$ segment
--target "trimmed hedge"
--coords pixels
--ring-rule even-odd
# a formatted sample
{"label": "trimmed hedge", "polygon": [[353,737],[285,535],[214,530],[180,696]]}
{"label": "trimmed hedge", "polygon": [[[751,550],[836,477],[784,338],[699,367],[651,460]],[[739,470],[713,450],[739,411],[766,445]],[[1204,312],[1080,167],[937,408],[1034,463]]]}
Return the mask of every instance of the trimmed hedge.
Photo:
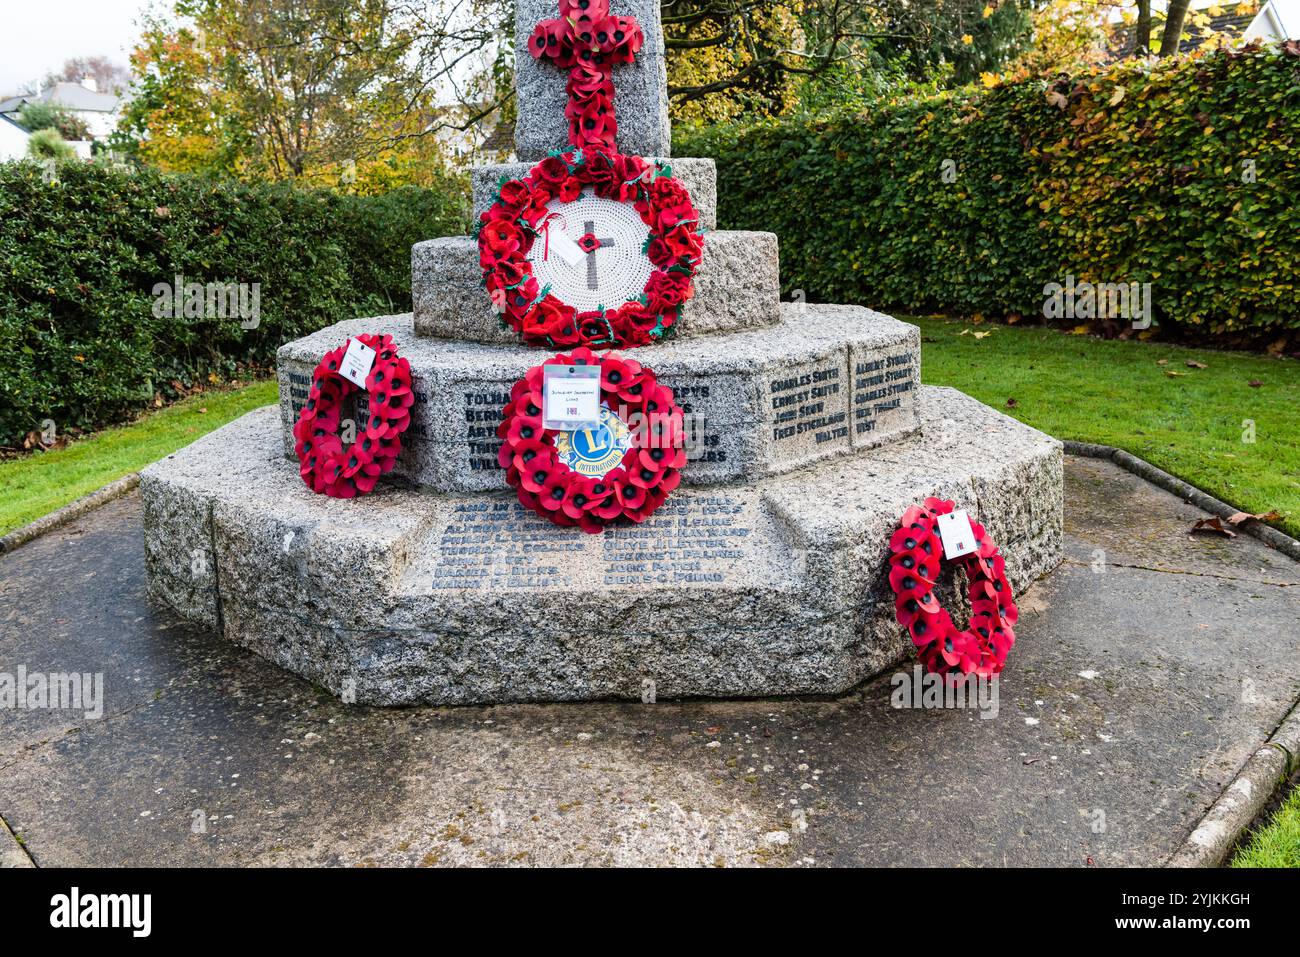
{"label": "trimmed hedge", "polygon": [[[1170,333],[1231,342],[1293,336],[1300,327],[1300,215],[1300,61],[1293,52],[1253,50],[1147,63],[1127,63],[1055,83],[1024,81],[993,88],[890,101],[871,114],[717,128],[675,136],[675,153],[716,157],[719,167],[720,221],[730,228],[770,230],[781,236],[783,283],[817,300],[859,302],[911,312],[1043,316],[1045,283],[1075,281],[1152,284],[1153,318]],[[943,178],[946,161],[956,172],[955,183]]]}
{"label": "trimmed hedge", "polygon": [[[425,238],[466,232],[465,184],[451,179],[443,190],[404,188],[379,197],[356,197],[270,185],[127,171],[81,162],[60,165],[56,184],[43,182],[41,166],[25,162],[0,164],[0,333],[6,346],[0,356],[0,444],[12,445],[47,417],[62,431],[99,427],[123,419],[161,395],[171,397],[173,379],[187,386],[212,374],[228,379],[243,367],[269,365],[279,344],[345,318],[410,310],[410,245]],[[260,283],[260,322],[255,329],[243,330],[238,319],[156,318],[154,285],[173,282],[178,273],[188,282]]]}

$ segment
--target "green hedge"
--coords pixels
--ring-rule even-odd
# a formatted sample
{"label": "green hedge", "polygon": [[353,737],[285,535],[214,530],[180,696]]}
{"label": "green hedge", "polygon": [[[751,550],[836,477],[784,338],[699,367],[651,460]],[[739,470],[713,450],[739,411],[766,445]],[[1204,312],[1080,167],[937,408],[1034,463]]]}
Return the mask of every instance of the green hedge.
{"label": "green hedge", "polygon": [[[1165,331],[1228,342],[1292,336],[1300,326],[1300,215],[1300,62],[1294,54],[1254,51],[1144,63],[1127,63],[1052,84],[1028,81],[931,97],[892,100],[869,114],[677,133],[673,150],[679,155],[715,156],[719,163],[720,223],[728,228],[764,229],[780,235],[785,289],[803,289],[811,299],[857,302],[916,312],[1042,317],[1045,283],[1075,281],[1152,284],[1153,318]],[[955,182],[944,182],[945,161],[957,172]]]}
{"label": "green hedge", "polygon": [[[59,166],[57,182],[45,183],[40,166],[27,162],[0,164],[0,333],[6,346],[0,356],[0,444],[13,444],[47,418],[61,431],[92,428],[118,421],[162,395],[170,398],[173,379],[187,387],[213,373],[225,379],[242,367],[268,365],[280,344],[341,319],[410,309],[410,246],[421,239],[466,231],[465,184],[455,179],[439,190],[406,188],[378,197],[352,197],[286,187],[127,171],[77,161]],[[178,273],[188,282],[260,283],[260,324],[244,330],[238,318],[156,318],[154,285],[173,282]]]}

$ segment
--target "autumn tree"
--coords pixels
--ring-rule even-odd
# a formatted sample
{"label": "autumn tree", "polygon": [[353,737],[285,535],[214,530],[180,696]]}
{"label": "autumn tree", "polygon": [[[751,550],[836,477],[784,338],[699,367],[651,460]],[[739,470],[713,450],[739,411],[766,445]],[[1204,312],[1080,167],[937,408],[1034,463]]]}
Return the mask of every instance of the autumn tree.
{"label": "autumn tree", "polygon": [[439,92],[474,74],[474,56],[487,55],[501,33],[500,0],[443,6],[404,0],[177,0],[170,16],[149,19],[131,60],[138,85],[121,130],[141,160],[175,171],[208,171],[242,176],[364,188],[371,178],[388,185],[419,180],[421,169],[434,175],[441,164],[438,134],[445,129],[471,126],[477,119],[438,100]]}

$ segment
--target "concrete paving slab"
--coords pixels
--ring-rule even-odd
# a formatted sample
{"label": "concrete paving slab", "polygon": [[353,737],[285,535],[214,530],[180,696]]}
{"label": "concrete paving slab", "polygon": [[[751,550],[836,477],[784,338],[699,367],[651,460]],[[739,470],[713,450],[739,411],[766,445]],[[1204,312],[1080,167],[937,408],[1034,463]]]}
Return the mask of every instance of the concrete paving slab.
{"label": "concrete paving slab", "polygon": [[0,559],[0,669],[103,671],[107,685],[104,718],[50,711],[0,710],[0,813],[37,865],[329,864],[333,865],[562,864],[940,864],[1119,865],[1164,863],[1300,694],[1300,597],[1296,566],[1248,536],[1222,542],[1187,536],[1188,506],[1109,463],[1069,457],[1066,464],[1068,561],[1022,596],[1018,644],[999,688],[997,712],[891,708],[888,674],[835,699],[386,709],[352,707],[216,637],[180,624],[145,601],[138,495],[127,496]]}

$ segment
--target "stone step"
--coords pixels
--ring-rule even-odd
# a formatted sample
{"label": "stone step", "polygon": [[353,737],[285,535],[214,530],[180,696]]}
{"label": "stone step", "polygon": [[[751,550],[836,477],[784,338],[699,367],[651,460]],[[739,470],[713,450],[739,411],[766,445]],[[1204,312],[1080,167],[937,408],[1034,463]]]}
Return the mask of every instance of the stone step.
{"label": "stone step", "polygon": [[[149,593],[182,615],[351,700],[372,704],[443,704],[640,697],[650,687],[658,697],[836,694],[912,655],[908,634],[894,621],[893,596],[884,573],[890,536],[905,508],[932,495],[953,499],[982,522],[1001,547],[1016,592],[1059,563],[1062,546],[1062,460],[1060,443],[951,389],[925,388],[924,435],[889,445],[870,459],[829,459],[792,473],[723,489],[680,488],[645,524],[613,527],[598,536],[556,527],[518,506],[510,489],[479,495],[437,495],[382,485],[372,495],[344,501],[311,494],[283,454],[273,408],[257,410],[142,471]],[[940,599],[957,616],[962,608],[945,582]]]}
{"label": "stone step", "polygon": [[[673,333],[680,338],[704,336],[772,325],[780,320],[780,300],[778,242],[774,233],[743,231],[714,231],[707,235],[693,295],[684,308]],[[505,325],[484,288],[476,240],[471,237],[444,237],[415,244],[412,251],[412,292],[416,334],[479,343],[519,343],[519,334]]]}
{"label": "stone step", "polygon": [[[671,166],[673,176],[682,182],[691,195],[693,204],[700,216],[700,225],[709,230],[716,229],[717,192],[716,162],[711,158],[645,157],[649,161],[661,161]],[[471,168],[473,215],[475,220],[495,202],[502,182],[526,176],[534,164],[523,162],[480,165]]]}
{"label": "stone step", "polygon": [[[779,325],[703,339],[670,340],[630,352],[674,390],[679,403],[698,427],[683,481],[698,485],[751,481],[834,456],[862,452],[915,433],[919,427],[920,335],[916,327],[861,307],[789,303]],[[443,492],[495,491],[504,485],[495,430],[513,383],[554,353],[517,344],[489,345],[414,336],[411,315],[348,320],[280,348],[277,356],[284,451],[293,455],[292,427],[310,389],[310,378],[322,355],[357,333],[390,333],[411,366],[417,400],[394,475],[416,485]],[[365,415],[359,408],[353,417],[364,424]]]}

